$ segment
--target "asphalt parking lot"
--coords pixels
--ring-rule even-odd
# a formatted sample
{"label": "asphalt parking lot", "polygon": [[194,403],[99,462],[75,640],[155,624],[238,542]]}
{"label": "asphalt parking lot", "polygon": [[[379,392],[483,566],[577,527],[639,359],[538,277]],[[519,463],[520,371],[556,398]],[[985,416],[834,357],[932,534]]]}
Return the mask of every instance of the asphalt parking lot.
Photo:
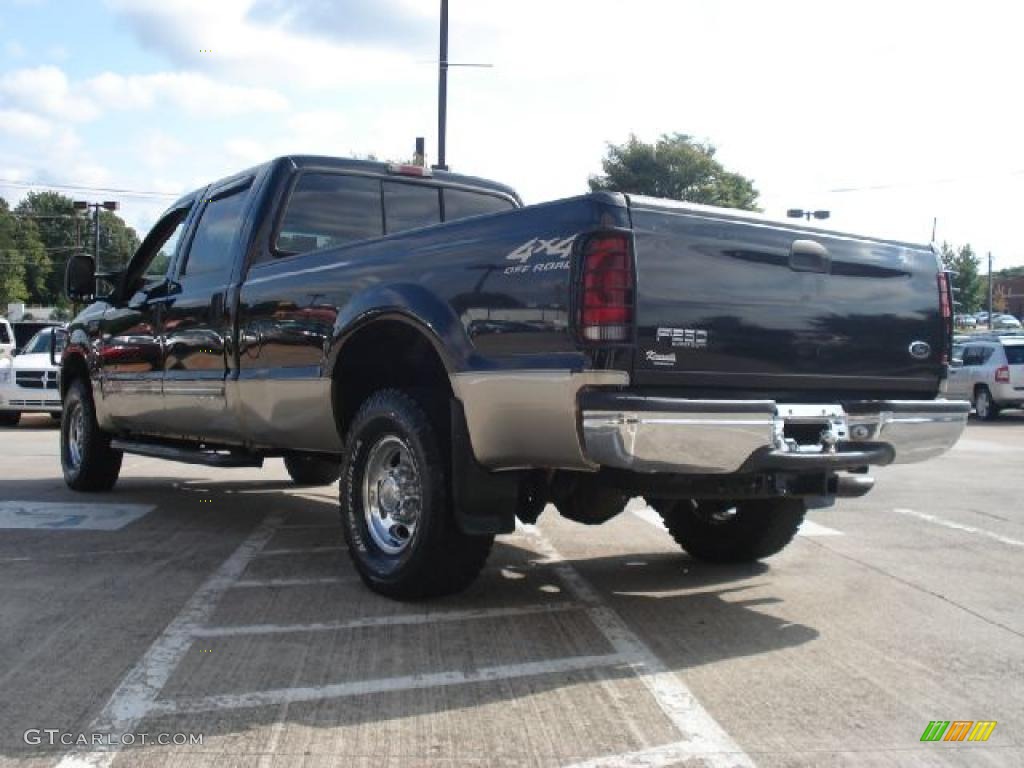
{"label": "asphalt parking lot", "polygon": [[[379,598],[361,586],[342,547],[333,488],[296,489],[277,460],[258,470],[214,470],[127,456],[118,487],[101,497],[71,494],[59,478],[57,430],[42,416],[0,434],[0,765],[303,766],[675,766],[1020,766],[1024,756],[1024,413],[1010,412],[993,425],[973,422],[955,451],[929,464],[883,469],[868,497],[815,513],[791,547],[761,566],[704,566],[683,556],[640,500],[605,527],[584,528],[546,511],[537,525],[500,538],[483,577],[463,596],[407,605]],[[989,741],[921,743],[921,735],[932,720],[997,721]],[[82,745],[96,735],[136,743]],[[202,735],[202,744],[152,744],[157,737],[174,742]]]}

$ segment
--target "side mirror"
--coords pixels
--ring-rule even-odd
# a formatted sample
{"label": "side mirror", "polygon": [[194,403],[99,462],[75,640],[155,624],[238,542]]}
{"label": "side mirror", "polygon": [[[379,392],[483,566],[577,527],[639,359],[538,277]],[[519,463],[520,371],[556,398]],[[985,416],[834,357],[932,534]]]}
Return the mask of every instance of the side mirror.
{"label": "side mirror", "polygon": [[64,328],[54,328],[50,335],[49,355],[51,364],[56,367],[60,367],[60,362],[57,357],[58,352],[62,352],[67,343],[68,331]]}
{"label": "side mirror", "polygon": [[86,254],[75,254],[68,261],[65,273],[65,293],[70,300],[78,302],[91,300],[95,296],[96,288],[95,262],[92,257]]}

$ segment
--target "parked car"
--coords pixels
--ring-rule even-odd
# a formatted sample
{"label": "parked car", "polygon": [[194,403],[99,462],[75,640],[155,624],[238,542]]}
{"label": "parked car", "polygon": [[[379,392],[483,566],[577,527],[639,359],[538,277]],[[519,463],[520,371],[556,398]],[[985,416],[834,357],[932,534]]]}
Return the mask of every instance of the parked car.
{"label": "parked car", "polygon": [[[58,384],[59,367],[51,363],[51,336],[57,329],[48,327],[37,332],[16,355],[0,360],[0,426],[17,426],[22,414],[28,412],[39,412],[48,413],[55,419],[59,419],[62,408]],[[58,350],[62,349],[64,334],[58,334],[55,344]]]}
{"label": "parked car", "polygon": [[989,313],[986,311],[979,311],[974,314],[974,316],[979,324],[987,324],[989,316]]}
{"label": "parked car", "polygon": [[977,318],[972,315],[967,315],[959,314],[954,317],[955,326],[961,328],[976,328],[978,324]]}
{"label": "parked car", "polygon": [[996,330],[1014,330],[1023,328],[1021,322],[1014,316],[1006,314],[1002,314],[993,316],[992,328]]}
{"label": "parked car", "polygon": [[13,329],[7,318],[0,318],[0,360],[10,356],[17,346]]}
{"label": "parked car", "polygon": [[[420,168],[314,157],[284,157],[185,195],[160,218],[108,295],[102,295],[73,321],[62,363],[63,423],[60,458],[66,483],[77,491],[100,491],[115,485],[124,452],[218,466],[259,466],[266,457],[281,456],[296,483],[340,483],[342,525],[356,570],[370,588],[401,599],[448,593],[467,587],[484,565],[496,533],[513,531],[516,518],[532,523],[549,502],[573,521],[598,525],[621,513],[631,496],[646,496],[686,552],[712,562],[745,562],[771,556],[792,540],[810,503],[818,506],[869,492],[868,466],[922,461],[943,453],[958,441],[970,404],[938,399],[951,349],[952,298],[948,277],[929,246],[851,236],[751,213],[603,192],[524,208],[512,189],[490,181]],[[83,254],[69,260],[66,282],[72,299],[96,297],[95,263]],[[169,242],[172,256],[161,269],[150,268]]]}
{"label": "parked car", "polygon": [[954,349],[954,359],[947,386],[947,392],[950,397],[970,399],[980,420],[995,420],[1003,408],[1019,408],[1024,406],[1024,337],[1004,336],[983,340],[974,340]]}

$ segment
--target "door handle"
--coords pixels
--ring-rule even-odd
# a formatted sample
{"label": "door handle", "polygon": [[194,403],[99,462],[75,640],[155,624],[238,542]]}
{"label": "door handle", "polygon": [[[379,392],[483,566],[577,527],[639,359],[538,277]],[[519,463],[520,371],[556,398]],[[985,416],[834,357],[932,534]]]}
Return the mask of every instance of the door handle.
{"label": "door handle", "polygon": [[806,272],[829,273],[831,268],[831,259],[828,249],[816,240],[800,239],[792,243],[789,259],[789,266],[791,270],[799,272]]}

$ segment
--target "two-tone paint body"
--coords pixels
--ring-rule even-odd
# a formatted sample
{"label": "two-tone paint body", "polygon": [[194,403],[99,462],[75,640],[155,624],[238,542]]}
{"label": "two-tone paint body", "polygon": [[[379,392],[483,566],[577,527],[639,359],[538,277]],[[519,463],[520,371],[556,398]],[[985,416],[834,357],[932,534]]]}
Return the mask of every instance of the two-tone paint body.
{"label": "two-tone paint body", "polygon": [[[939,310],[936,255],[926,247],[846,236],[750,215],[601,192],[522,209],[513,190],[484,180],[444,173],[402,182],[482,191],[508,199],[511,209],[292,256],[274,251],[276,234],[297,178],[313,172],[389,178],[386,164],[308,157],[278,159],[187,195],[171,207],[184,222],[183,235],[164,279],[89,307],[72,324],[63,368],[88,373],[101,426],[114,433],[241,447],[257,453],[308,452],[339,454],[344,433],[341,371],[357,339],[382,323],[401,323],[430,345],[463,408],[473,455],[486,469],[596,469],[601,465],[644,471],[734,472],[748,465],[747,457],[726,449],[720,461],[705,461],[709,443],[742,433],[744,447],[785,448],[783,403],[834,403],[830,418],[844,427],[869,413],[864,441],[918,422],[937,432],[923,450],[901,437],[907,456],[926,457],[946,449],[959,434],[966,410],[918,407],[935,399],[945,374],[948,330]],[[629,338],[615,344],[587,344],[580,339],[576,315],[582,242],[598,231],[627,233],[635,266],[635,309]],[[242,186],[247,189],[242,223],[231,245],[231,271],[215,277],[190,277],[182,268],[194,232],[208,202]],[[580,400],[593,390],[626,396],[627,402],[602,401],[588,415]],[[408,362],[382,342],[377,362],[402,368]]]}

